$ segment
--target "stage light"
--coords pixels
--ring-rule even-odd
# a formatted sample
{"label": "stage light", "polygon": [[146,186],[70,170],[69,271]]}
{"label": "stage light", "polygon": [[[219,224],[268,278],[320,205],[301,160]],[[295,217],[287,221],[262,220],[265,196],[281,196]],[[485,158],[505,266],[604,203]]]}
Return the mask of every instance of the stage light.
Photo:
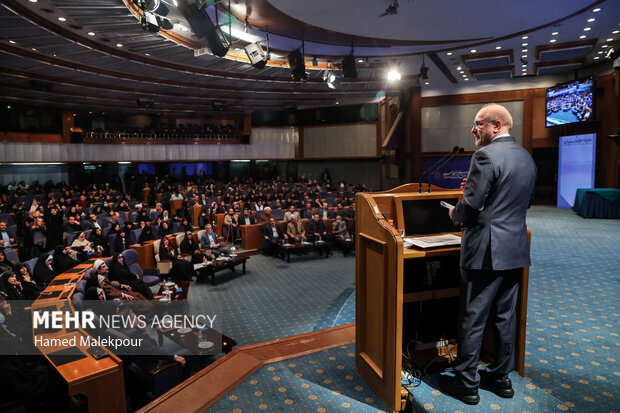
{"label": "stage light", "polygon": [[244,49],[253,67],[259,69],[263,69],[268,61],[269,60],[269,56],[267,52],[265,52],[260,43],[256,42],[257,43],[252,43],[246,46]]}
{"label": "stage light", "polygon": [[428,78],[428,74],[429,68],[425,66],[425,55],[423,55],[423,60],[422,64],[420,68],[420,75],[422,80],[427,80]]}
{"label": "stage light", "polygon": [[196,4],[188,4],[183,11],[183,13],[195,36],[199,39],[206,37],[209,49],[214,56],[222,57],[226,55],[230,47],[230,43],[228,39],[224,34],[219,26],[214,25],[206,12],[199,9]]}
{"label": "stage light", "polygon": [[352,52],[342,60],[342,68],[343,78],[356,79],[358,74],[357,71],[355,59]]}
{"label": "stage light", "polygon": [[340,79],[333,71],[327,70],[323,77],[323,79],[327,85],[330,89],[336,89],[337,85],[340,83]]}
{"label": "stage light", "polygon": [[296,49],[296,50],[288,54],[288,58],[289,66],[291,70],[291,78],[295,81],[299,81],[307,79],[307,75],[305,69],[305,64],[303,55],[300,49]]}
{"label": "stage light", "polygon": [[396,69],[390,69],[390,70],[387,75],[388,80],[391,81],[397,81],[401,80],[402,77],[400,72]]}

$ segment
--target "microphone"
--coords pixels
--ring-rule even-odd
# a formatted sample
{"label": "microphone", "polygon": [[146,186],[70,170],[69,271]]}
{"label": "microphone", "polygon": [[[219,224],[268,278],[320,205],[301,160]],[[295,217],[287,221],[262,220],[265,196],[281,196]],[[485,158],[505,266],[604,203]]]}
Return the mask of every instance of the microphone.
{"label": "microphone", "polygon": [[[438,160],[431,166],[424,171],[422,173],[419,179],[419,188],[418,193],[422,193],[422,181],[424,176],[431,171],[435,172],[434,171],[436,166],[450,156],[450,160],[456,153],[460,152],[458,151],[463,152],[464,148],[462,148],[458,146],[454,146],[451,151],[446,154]],[[429,193],[430,191],[430,182],[429,184]],[[439,165],[442,166],[443,164]]]}

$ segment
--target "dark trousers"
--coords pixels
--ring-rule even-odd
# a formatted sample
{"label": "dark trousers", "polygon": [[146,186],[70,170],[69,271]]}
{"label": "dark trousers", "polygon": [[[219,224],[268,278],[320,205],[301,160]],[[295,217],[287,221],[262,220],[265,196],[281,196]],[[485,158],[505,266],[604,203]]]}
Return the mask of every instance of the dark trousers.
{"label": "dark trousers", "polygon": [[522,268],[500,271],[484,270],[461,269],[459,308],[459,331],[458,354],[454,369],[456,376],[466,388],[475,388],[479,387],[480,377],[476,369],[479,359],[484,329],[490,314],[495,330],[495,360],[485,368],[491,377],[499,379],[505,378],[514,367],[514,352],[516,325],[516,317],[515,310],[518,297]]}

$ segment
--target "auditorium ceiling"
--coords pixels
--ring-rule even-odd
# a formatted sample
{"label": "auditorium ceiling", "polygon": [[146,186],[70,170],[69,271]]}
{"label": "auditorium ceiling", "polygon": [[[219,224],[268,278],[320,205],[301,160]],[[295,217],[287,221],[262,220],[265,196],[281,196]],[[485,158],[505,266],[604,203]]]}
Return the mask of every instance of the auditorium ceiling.
{"label": "auditorium ceiling", "polygon": [[[400,89],[418,85],[423,89],[443,85],[498,81],[560,73],[572,73],[578,68],[608,64],[620,47],[620,0],[524,0],[517,2],[442,0],[222,0],[135,0],[3,0],[0,9],[0,64],[2,96],[6,104],[19,103],[93,112],[207,114],[223,110],[227,113],[249,113],[253,111],[342,105],[376,101],[387,94],[398,94]],[[269,56],[263,69],[252,67],[244,48],[257,42]],[[299,48],[306,66],[298,80],[292,79],[288,55]],[[205,30],[206,19],[230,41],[229,49],[216,52],[213,40],[218,32]],[[351,53],[355,64],[343,68],[343,59]],[[389,72],[400,73],[400,80],[388,80]],[[143,29],[143,16],[150,26],[158,34]],[[334,75],[329,85],[324,78]]]}

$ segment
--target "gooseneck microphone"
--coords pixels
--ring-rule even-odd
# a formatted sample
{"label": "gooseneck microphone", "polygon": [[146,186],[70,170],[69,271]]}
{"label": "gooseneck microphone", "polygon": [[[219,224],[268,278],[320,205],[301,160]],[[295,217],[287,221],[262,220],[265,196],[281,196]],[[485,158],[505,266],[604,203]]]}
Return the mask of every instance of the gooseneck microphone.
{"label": "gooseneck microphone", "polygon": [[[451,150],[438,160],[431,166],[421,173],[419,180],[419,184],[418,193],[422,193],[423,177],[430,172],[434,172],[455,156],[456,154],[464,151],[464,148],[458,146],[454,146]],[[430,183],[428,183],[428,192],[431,192]]]}

